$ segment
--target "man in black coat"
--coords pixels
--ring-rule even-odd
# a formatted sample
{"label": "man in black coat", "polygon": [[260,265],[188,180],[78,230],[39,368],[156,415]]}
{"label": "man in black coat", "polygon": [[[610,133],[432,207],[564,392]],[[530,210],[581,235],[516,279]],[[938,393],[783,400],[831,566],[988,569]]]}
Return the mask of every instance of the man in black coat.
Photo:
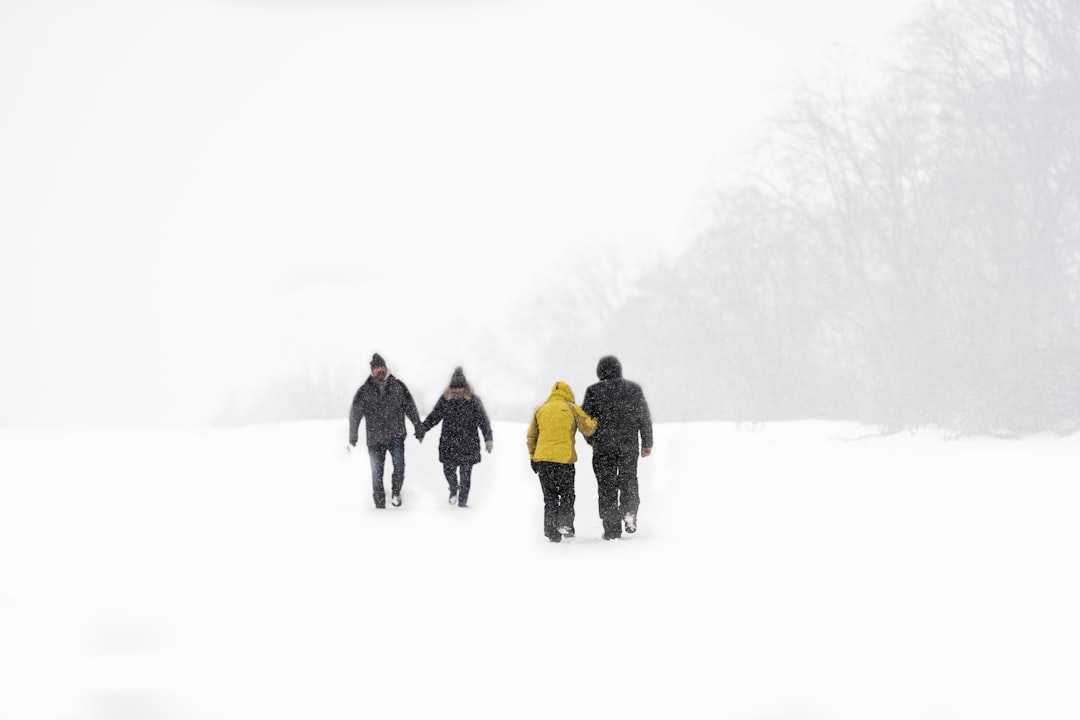
{"label": "man in black coat", "polygon": [[653,442],[651,416],[641,387],[636,383],[623,379],[621,365],[615,356],[606,356],[598,362],[597,375],[600,381],[587,388],[582,407],[586,413],[597,420],[598,428],[595,434],[587,439],[593,450],[593,467],[598,486],[599,511],[606,540],[621,537],[624,522],[627,533],[635,532],[640,499],[637,472],[638,455],[648,457],[651,453]]}
{"label": "man in black coat", "polygon": [[372,473],[373,498],[376,508],[385,508],[385,492],[383,480],[386,455],[389,451],[393,463],[391,503],[396,507],[401,505],[401,492],[404,480],[405,466],[404,440],[406,436],[405,417],[409,418],[415,430],[419,430],[421,423],[416,404],[405,384],[389,373],[382,357],[376,352],[371,359],[371,374],[354,395],[350,413],[349,445],[347,451],[356,446],[360,421],[366,418],[366,438]]}

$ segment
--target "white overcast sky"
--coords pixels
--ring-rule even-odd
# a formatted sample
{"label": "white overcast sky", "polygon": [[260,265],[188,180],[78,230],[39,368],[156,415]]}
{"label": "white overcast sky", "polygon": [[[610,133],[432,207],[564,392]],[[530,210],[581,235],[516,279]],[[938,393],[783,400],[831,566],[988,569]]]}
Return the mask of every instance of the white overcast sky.
{"label": "white overcast sky", "polygon": [[[266,370],[281,353],[319,355],[404,351],[450,327],[502,322],[515,300],[596,253],[617,253],[630,262],[666,256],[683,247],[707,214],[707,199],[792,82],[838,45],[873,55],[921,2],[759,0],[755,2],[559,0],[192,0],[6,0],[0,14],[0,424],[204,421],[230,387]],[[476,278],[445,298],[450,278]],[[528,331],[518,317],[512,331]]]}

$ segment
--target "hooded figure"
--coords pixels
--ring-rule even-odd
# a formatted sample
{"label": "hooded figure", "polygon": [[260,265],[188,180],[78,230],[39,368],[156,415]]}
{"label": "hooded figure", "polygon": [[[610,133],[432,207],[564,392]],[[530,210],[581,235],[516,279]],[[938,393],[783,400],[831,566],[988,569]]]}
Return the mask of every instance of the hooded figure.
{"label": "hooded figure", "polygon": [[576,460],[575,437],[577,430],[589,438],[596,430],[598,423],[575,404],[571,387],[560,380],[554,384],[547,402],[535,411],[527,431],[527,447],[534,471],[538,473],[544,499],[544,534],[550,541],[559,542],[564,537],[574,537],[575,465]]}
{"label": "hooded figure", "polygon": [[466,508],[470,491],[472,466],[481,461],[479,435],[484,437],[486,451],[490,453],[493,448],[493,436],[490,422],[483,404],[466,380],[462,368],[454,369],[449,385],[440,397],[432,411],[417,430],[417,440],[422,440],[427,431],[442,421],[442,428],[439,445],[439,459],[444,468],[444,474],[448,483],[450,504]]}
{"label": "hooded figure", "polygon": [[638,456],[646,457],[651,454],[653,439],[651,416],[641,386],[622,378],[622,364],[613,356],[605,356],[599,361],[596,372],[600,381],[587,388],[582,408],[597,421],[597,432],[588,440],[593,450],[593,468],[597,480],[599,509],[604,528],[604,538],[610,540],[621,536],[624,524],[627,533],[635,533],[637,516],[640,503],[637,470]]}

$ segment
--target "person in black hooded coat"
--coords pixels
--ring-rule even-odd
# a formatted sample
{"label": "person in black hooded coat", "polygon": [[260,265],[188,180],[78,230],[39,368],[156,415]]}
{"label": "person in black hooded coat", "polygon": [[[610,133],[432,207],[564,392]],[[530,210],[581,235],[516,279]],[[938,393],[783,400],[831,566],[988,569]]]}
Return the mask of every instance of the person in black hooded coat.
{"label": "person in black hooded coat", "polygon": [[439,445],[439,459],[443,466],[449,490],[449,504],[467,507],[471,483],[472,466],[481,461],[479,434],[483,435],[486,451],[490,453],[493,447],[493,437],[491,425],[483,404],[466,380],[462,368],[458,367],[454,370],[449,386],[440,397],[432,411],[423,422],[417,432],[417,440],[422,440],[427,431],[442,421],[442,428]]}
{"label": "person in black hooded coat", "polygon": [[621,363],[613,356],[605,356],[599,361],[596,372],[600,381],[587,388],[582,406],[585,412],[597,420],[598,430],[587,439],[593,451],[593,467],[598,487],[599,512],[603,524],[604,540],[621,537],[624,522],[627,533],[635,533],[640,500],[637,469],[638,456],[649,457],[653,444],[651,415],[641,387],[636,383],[623,379]]}

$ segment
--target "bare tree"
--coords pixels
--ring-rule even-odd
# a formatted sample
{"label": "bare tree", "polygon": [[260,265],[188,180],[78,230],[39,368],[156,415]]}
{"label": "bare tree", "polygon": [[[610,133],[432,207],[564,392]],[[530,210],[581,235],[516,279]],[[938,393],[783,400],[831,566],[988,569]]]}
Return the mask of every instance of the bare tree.
{"label": "bare tree", "polygon": [[[759,153],[761,172],[717,199],[717,224],[688,253],[684,263],[643,283],[650,319],[685,377],[707,377],[704,392],[686,393],[685,401],[708,404],[707,410],[680,408],[688,416],[735,414],[744,418],[844,414],[896,428],[932,422],[974,432],[1020,431],[1059,426],[1080,417],[1080,289],[1080,4],[1073,0],[962,0],[932,7],[908,31],[906,57],[867,91],[857,86],[841,64],[826,84],[811,86],[775,125]],[[640,303],[623,313],[642,314]]]}

